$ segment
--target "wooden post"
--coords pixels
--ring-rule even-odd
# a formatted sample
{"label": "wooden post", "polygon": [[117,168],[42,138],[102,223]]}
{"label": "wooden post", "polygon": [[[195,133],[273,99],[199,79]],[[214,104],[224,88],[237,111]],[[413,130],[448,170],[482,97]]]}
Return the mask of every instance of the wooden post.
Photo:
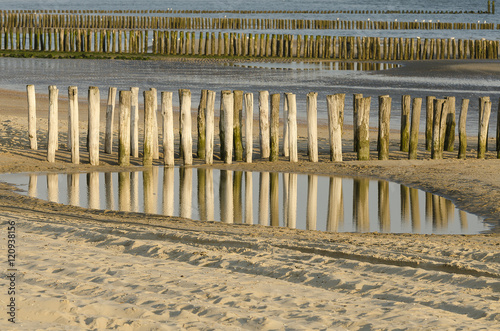
{"label": "wooden post", "polygon": [[59,92],[56,86],[49,86],[49,107],[48,130],[48,136],[47,159],[50,162],[55,162],[55,153],[57,149],[58,141],[58,92]]}
{"label": "wooden post", "polygon": [[208,90],[204,89],[201,91],[199,107],[198,106],[197,127],[198,136],[197,145],[197,157],[201,159],[205,159],[205,145],[206,131],[205,124],[206,116],[205,116],[207,100],[207,94]]}
{"label": "wooden post", "polygon": [[404,152],[409,152],[409,146],[410,124],[410,115],[411,95],[403,95],[401,102],[401,117],[400,150]]}
{"label": "wooden post", "polygon": [[191,91],[187,89],[179,89],[180,118],[181,144],[181,154],[183,158],[184,165],[190,165],[193,163],[192,150],[192,135],[191,128],[192,124],[191,113]]}
{"label": "wooden post", "polygon": [[70,137],[69,139],[70,143],[71,159],[73,164],[79,164],[79,119],[78,96],[78,90],[76,86],[71,86],[68,88],[69,110],[69,133]]}
{"label": "wooden post", "polygon": [[269,158],[270,154],[270,145],[269,147],[270,139],[269,116],[269,91],[259,91],[259,120],[260,140],[261,154],[261,158]]}
{"label": "wooden post", "polygon": [[150,90],[143,92],[144,98],[144,130],[143,153],[143,166],[152,166],[153,162],[153,150],[154,128],[153,129],[154,121],[154,92]]}
{"label": "wooden post", "polygon": [[434,100],[437,99],[433,96],[427,96],[426,99],[426,135],[425,133],[426,139],[426,150],[431,150],[432,142],[433,128],[434,106]]}
{"label": "wooden post", "polygon": [[318,158],[317,125],[317,92],[308,92],[306,104],[307,112],[308,136],[308,151],[309,161],[314,162],[318,162]]}
{"label": "wooden post", "polygon": [[467,112],[468,112],[469,99],[462,99],[461,112],[460,111],[459,124],[459,151],[458,158],[463,159],[467,158],[466,157],[467,144],[466,125]]}
{"label": "wooden post", "polygon": [[242,121],[243,99],[243,91],[238,90],[234,90],[233,93],[234,100],[233,117],[233,133],[234,155],[236,161],[243,161],[243,154],[242,131]]}
{"label": "wooden post", "polygon": [[289,157],[289,131],[288,116],[288,112],[287,93],[285,93],[284,96],[283,118],[283,154],[285,157]]}
{"label": "wooden post", "polygon": [[358,126],[357,131],[358,135],[359,149],[357,154],[358,160],[369,160],[370,155],[369,142],[369,115],[370,109],[371,97],[370,97],[360,99],[360,107],[358,110],[358,120],[357,124]]}
{"label": "wooden post", "polygon": [[27,85],[27,89],[28,111],[28,133],[30,144],[30,148],[37,151],[37,146],[36,123],[36,106],[35,85]]}
{"label": "wooden post", "polygon": [[[130,121],[131,91],[120,91],[119,96],[120,111],[119,114],[119,133],[118,156],[118,162],[120,166],[130,166]],[[114,92],[116,94],[116,88]],[[109,101],[108,104],[109,107]]]}
{"label": "wooden post", "polygon": [[[245,107],[245,162],[250,163],[252,162],[253,150],[253,93],[244,93]],[[246,181],[246,185],[248,185],[247,183]]]}
{"label": "wooden post", "polygon": [[110,87],[108,91],[108,97],[106,115],[106,119],[105,142],[105,153],[112,154],[113,136],[114,111],[115,106],[115,102],[117,90],[115,87]]}
{"label": "wooden post", "polygon": [[431,152],[431,159],[442,159],[443,155],[441,147],[442,146],[441,141],[441,124],[442,116],[447,114],[446,113],[445,99],[434,99],[434,105],[433,130]]}
{"label": "wooden post", "polygon": [[233,136],[232,132],[233,126],[233,120],[234,98],[232,92],[227,90],[221,92],[221,122],[222,126],[220,129],[223,133],[221,136],[224,141],[224,148],[222,151],[222,158],[226,164],[232,164],[233,148]]}
{"label": "wooden post", "polygon": [[447,97],[448,103],[448,110],[446,122],[446,129],[444,145],[444,151],[453,151],[454,149],[455,134],[456,120],[456,105],[455,97]]}
{"label": "wooden post", "polygon": [[353,151],[358,153],[359,147],[358,135],[357,130],[358,115],[359,109],[359,100],[363,99],[363,94],[353,94]]}
{"label": "wooden post", "polygon": [[161,97],[163,124],[163,150],[164,166],[174,166],[175,163],[174,158],[174,131],[173,124],[174,126],[173,111],[173,92],[161,92]]}
{"label": "wooden post", "polygon": [[414,98],[412,103],[411,124],[411,129],[409,147],[409,159],[417,159],[418,143],[418,139],[420,119],[422,99],[420,98]]}
{"label": "wooden post", "polygon": [[488,134],[489,122],[491,111],[491,102],[488,97],[480,97],[480,103],[481,107],[479,119],[478,142],[478,150],[477,155],[478,159],[484,159],[487,149],[487,140]]}
{"label": "wooden post", "polygon": [[377,144],[378,148],[378,160],[389,160],[389,152],[390,130],[390,122],[391,108],[392,98],[389,97],[389,95],[384,95],[379,97],[379,109],[378,142]]}
{"label": "wooden post", "polygon": [[153,159],[159,159],[159,149],[158,132],[159,134],[158,126],[157,113],[158,109],[157,90],[156,88],[150,88],[150,89],[153,93],[153,99],[154,97],[153,106],[154,111],[153,116]]}
{"label": "wooden post", "polygon": [[91,165],[99,165],[99,135],[100,113],[100,97],[99,88],[90,85],[88,92],[88,137],[89,159]]}
{"label": "wooden post", "polygon": [[210,165],[213,164],[214,140],[214,117],[215,101],[215,97],[216,93],[213,91],[207,91],[207,96],[206,119],[206,134],[205,157],[205,162]]}
{"label": "wooden post", "polygon": [[271,94],[271,121],[270,134],[271,132],[270,141],[270,161],[274,162],[279,160],[279,114],[280,94]]}
{"label": "wooden post", "polygon": [[136,158],[139,157],[139,118],[138,101],[138,97],[139,87],[130,87],[131,92],[131,155]]}
{"label": "wooden post", "polygon": [[296,95],[291,93],[287,93],[286,95],[288,107],[288,115],[289,137],[289,143],[290,155],[289,153],[290,162],[298,162],[297,134],[297,120],[296,113],[297,115],[296,104]]}
{"label": "wooden post", "polygon": [[327,98],[328,118],[329,126],[330,155],[330,160],[336,162],[342,162],[342,137],[341,120],[340,115],[343,111],[345,96],[345,94],[336,94],[334,95],[328,95]]}

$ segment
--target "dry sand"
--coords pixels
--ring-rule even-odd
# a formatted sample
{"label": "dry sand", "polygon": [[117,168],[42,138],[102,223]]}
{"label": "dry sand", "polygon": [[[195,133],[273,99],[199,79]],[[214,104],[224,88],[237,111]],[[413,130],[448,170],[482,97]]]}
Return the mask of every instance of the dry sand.
{"label": "dry sand", "polygon": [[[17,324],[8,323],[6,312],[0,319],[0,330],[124,329],[137,330],[166,329],[437,329],[500,329],[500,236],[496,234],[467,236],[434,235],[346,234],[203,222],[143,214],[89,210],[42,201],[19,195],[5,184],[0,184],[1,251],[7,256],[7,221],[16,221]],[[398,152],[397,131],[393,133],[390,161],[356,161],[346,129],[344,163],[329,163],[326,131],[323,127],[320,133],[320,164],[307,163],[304,151],[305,140],[301,139],[300,163],[291,164],[283,159],[273,164],[258,159],[252,164],[237,163],[228,167],[216,159],[215,167],[220,168],[361,176],[388,179],[444,196],[454,201],[459,208],[480,215],[500,229],[500,162],[493,151],[488,152],[486,160],[474,160],[476,141],[472,136],[467,160],[456,160],[456,153],[445,153],[445,160],[431,162],[421,143],[418,161],[408,161],[405,154]],[[39,152],[28,149],[25,93],[0,91],[0,172],[39,171],[84,171],[92,168],[87,164],[76,166],[69,164],[69,153],[64,151],[64,137],[54,165],[45,162],[47,96],[39,96]],[[117,170],[116,157],[101,153],[101,165],[92,169]],[[7,298],[8,280],[2,276],[0,299],[4,308]],[[61,138],[65,135],[65,115],[60,114]],[[85,105],[81,103],[81,119],[85,119]],[[88,163],[88,154],[82,152],[82,161]],[[68,108],[61,100],[61,113]],[[139,159],[131,161],[136,167],[141,164]],[[300,136],[305,137],[305,128],[301,127]]]}

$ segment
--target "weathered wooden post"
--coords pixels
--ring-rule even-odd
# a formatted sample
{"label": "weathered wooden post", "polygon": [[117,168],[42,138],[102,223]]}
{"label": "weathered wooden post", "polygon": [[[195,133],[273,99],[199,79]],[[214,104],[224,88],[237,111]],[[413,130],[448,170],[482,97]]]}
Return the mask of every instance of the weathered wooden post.
{"label": "weathered wooden post", "polygon": [[401,121],[400,146],[400,150],[404,152],[409,152],[409,146],[410,124],[410,115],[411,95],[403,95],[401,102]]}
{"label": "weathered wooden post", "polygon": [[491,111],[491,102],[488,97],[481,97],[480,100],[481,109],[480,109],[478,137],[478,150],[477,155],[478,159],[484,159],[487,149],[487,140],[488,134],[489,122]]}
{"label": "weathered wooden post", "polygon": [[27,85],[27,90],[28,112],[28,135],[30,143],[30,148],[37,151],[37,145],[36,122],[36,106],[35,85]]}
{"label": "weathered wooden post", "polygon": [[242,121],[243,99],[243,91],[238,90],[234,90],[233,93],[234,100],[233,117],[233,133],[234,155],[236,161],[243,161],[243,154],[242,131]]}
{"label": "weathered wooden post", "polygon": [[232,164],[233,148],[233,136],[232,132],[233,128],[233,118],[234,100],[233,93],[230,91],[224,90],[226,91],[221,91],[221,124],[222,124],[220,129],[221,133],[221,137],[224,141],[224,147],[222,151],[222,158],[226,164]]}
{"label": "weathered wooden post", "polygon": [[210,165],[213,164],[214,140],[214,131],[215,133],[214,124],[214,119],[215,99],[216,93],[213,91],[207,91],[207,96],[206,119],[206,134],[205,157],[205,162]]}
{"label": "weathered wooden post", "polygon": [[379,114],[378,137],[378,144],[377,142],[378,150],[378,160],[389,160],[389,151],[390,129],[390,122],[391,108],[392,98],[389,97],[389,95],[379,96]]}
{"label": "weathered wooden post", "polygon": [[161,92],[161,100],[162,108],[161,108],[163,120],[163,157],[165,166],[174,166],[175,162],[174,159],[174,134],[173,103],[173,92]]}
{"label": "weathered wooden post", "polygon": [[444,146],[444,151],[453,151],[454,149],[455,134],[456,120],[456,101],[455,97],[447,97],[448,103],[448,109],[446,121],[446,128]]}
{"label": "weathered wooden post", "polygon": [[138,97],[139,87],[130,87],[131,93],[131,155],[134,157],[139,157],[139,118],[138,101]]}
{"label": "weathered wooden post", "polygon": [[260,140],[261,154],[261,158],[269,158],[270,154],[270,145],[269,147],[270,139],[269,116],[269,91],[259,91],[259,120]]}
{"label": "weathered wooden post", "polygon": [[288,112],[287,93],[284,93],[283,120],[283,154],[285,157],[289,157],[289,131],[288,116]]}
{"label": "weathered wooden post", "polygon": [[433,130],[431,152],[431,159],[442,159],[443,155],[441,140],[441,130],[445,128],[441,128],[442,116],[446,116],[446,108],[445,101],[447,100],[441,99],[434,100],[434,105]]}
{"label": "weathered wooden post", "polygon": [[461,112],[460,111],[459,124],[459,151],[458,158],[463,159],[467,158],[466,157],[467,144],[466,125],[467,112],[468,112],[469,99],[462,99]]}
{"label": "weathered wooden post", "polygon": [[191,91],[187,89],[179,89],[180,118],[181,144],[181,154],[183,158],[184,165],[190,165],[193,163],[192,150],[192,135],[191,128],[192,124],[191,113]]}
{"label": "weathered wooden post", "polygon": [[426,135],[425,133],[426,139],[426,150],[431,150],[432,143],[433,129],[434,106],[434,100],[437,99],[433,96],[427,96],[426,99]]}
{"label": "weathered wooden post", "polygon": [[197,122],[197,130],[198,134],[197,141],[197,157],[201,159],[205,159],[205,148],[206,128],[206,124],[205,122],[206,118],[205,114],[206,110],[207,98],[207,94],[208,90],[205,89],[201,90],[200,101],[198,109]]}
{"label": "weathered wooden post", "polygon": [[69,110],[69,137],[72,164],[79,164],[79,119],[78,96],[78,90],[76,86],[71,86],[68,88]]}
{"label": "weathered wooden post", "polygon": [[358,110],[358,114],[357,131],[358,135],[359,149],[357,155],[358,160],[369,160],[370,155],[369,142],[369,115],[370,109],[371,97],[359,99],[360,106]]}
{"label": "weathered wooden post", "polygon": [[153,156],[154,122],[154,92],[150,90],[143,92],[144,100],[144,130],[143,153],[143,166],[152,166],[153,162]]}
{"label": "weathered wooden post", "polygon": [[104,152],[108,154],[112,154],[113,136],[114,111],[115,106],[115,102],[117,90],[115,87],[110,87],[108,91],[108,96],[106,114],[106,118],[105,141]]}
{"label": "weathered wooden post", "polygon": [[314,162],[318,162],[318,158],[317,125],[317,92],[309,92],[307,95],[306,105],[307,111],[308,136],[308,151],[309,161]]}
{"label": "weathered wooden post", "polygon": [[409,147],[409,159],[417,159],[418,143],[418,139],[420,119],[422,99],[420,98],[414,98],[412,104],[411,123],[411,127]]}
{"label": "weathered wooden post", "polygon": [[245,107],[245,162],[250,163],[252,162],[253,150],[253,93],[244,93]]}
{"label": "weathered wooden post", "polygon": [[154,110],[153,117],[153,131],[154,129],[153,136],[154,136],[153,141],[153,159],[158,159],[159,157],[159,149],[158,132],[159,134],[158,125],[157,113],[158,109],[157,90],[156,88],[150,88],[150,89],[153,93],[154,102],[153,103]]}
{"label": "weathered wooden post", "polygon": [[341,120],[340,115],[343,111],[345,96],[345,94],[336,94],[334,95],[328,95],[327,98],[328,118],[329,126],[330,155],[330,160],[336,162],[342,162],[342,135]]}
{"label": "weathered wooden post", "polygon": [[358,135],[357,130],[358,115],[359,109],[359,100],[363,99],[363,94],[353,94],[353,151],[358,153],[359,147]]}
{"label": "weathered wooden post", "polygon": [[270,161],[274,162],[279,160],[279,114],[280,94],[271,94],[271,126],[270,131],[271,135],[270,139]]}
{"label": "weathered wooden post", "polygon": [[[119,133],[118,156],[118,164],[121,166],[130,166],[130,121],[131,91],[120,91],[119,96],[120,111],[119,114]],[[116,88],[114,92],[116,94]]]}
{"label": "weathered wooden post", "polygon": [[58,141],[58,93],[59,91],[56,86],[49,86],[49,107],[48,130],[48,136],[47,159],[50,162],[55,162],[55,153],[57,149]]}
{"label": "weathered wooden post", "polygon": [[289,137],[289,147],[290,151],[289,156],[290,162],[298,162],[297,134],[297,120],[296,99],[296,95],[291,93],[287,93],[286,95],[288,107],[288,115]]}
{"label": "weathered wooden post", "polygon": [[100,113],[100,95],[98,87],[90,86],[88,93],[88,139],[89,159],[91,165],[99,165],[99,135]]}

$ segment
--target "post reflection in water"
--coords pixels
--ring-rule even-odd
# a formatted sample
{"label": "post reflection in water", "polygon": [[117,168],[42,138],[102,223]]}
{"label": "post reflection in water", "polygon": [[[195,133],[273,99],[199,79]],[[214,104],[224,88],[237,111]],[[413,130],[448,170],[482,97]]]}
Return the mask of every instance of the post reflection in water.
{"label": "post reflection in water", "polygon": [[119,172],[118,175],[118,191],[119,203],[118,203],[120,211],[130,211],[132,203],[131,200],[131,173],[125,172]]}
{"label": "post reflection in water", "polygon": [[175,195],[174,190],[175,180],[175,169],[171,167],[164,167],[163,178],[163,198],[162,209],[163,215],[170,216],[174,216],[174,199]]}
{"label": "post reflection in water", "polygon": [[[28,188],[26,193],[31,197],[97,209],[101,208],[150,213],[160,213],[164,215],[230,223],[256,224],[335,232],[344,231],[355,231],[362,232],[373,231],[403,233],[476,233],[492,231],[492,225],[486,224],[478,217],[456,209],[452,202],[442,197],[384,181],[376,181],[377,189],[370,190],[370,180],[292,174],[237,172],[222,170],[165,167],[167,168],[146,169],[142,174],[138,172],[70,174],[45,174],[45,180],[39,180],[37,175],[28,175],[23,177]],[[59,176],[66,176],[65,184],[59,186]],[[344,204],[344,194],[353,198]],[[86,176],[86,187],[80,188],[80,182],[85,183],[85,178],[80,176]],[[161,181],[163,190],[158,191],[158,186]],[[87,199],[79,197],[86,192]],[[193,189],[197,190],[194,202]],[[101,191],[104,199],[100,201]],[[370,218],[370,214],[379,216]],[[351,213],[352,217],[344,217]]]}
{"label": "post reflection in water", "polygon": [[79,206],[80,204],[80,174],[77,174],[73,173],[71,174],[67,174],[68,196],[69,200],[69,204],[73,206]]}
{"label": "post reflection in water", "polygon": [[53,174],[47,174],[47,183],[48,197],[48,201],[53,202],[59,202],[59,197],[58,178],[58,174],[51,173]]}
{"label": "post reflection in water", "polygon": [[192,218],[192,186],[193,181],[192,179],[193,175],[192,168],[185,168],[183,167],[179,169],[180,187],[180,198],[179,202],[180,216],[186,218]]}
{"label": "post reflection in water", "polygon": [[380,231],[384,233],[389,233],[391,229],[390,205],[389,188],[389,183],[386,181],[378,181],[378,209],[379,223]]}
{"label": "post reflection in water", "polygon": [[369,179],[353,179],[353,221],[355,225],[358,232],[368,232],[370,229],[369,204],[368,205],[369,191]]}
{"label": "post reflection in water", "polygon": [[317,205],[318,175],[308,175],[308,186],[307,203],[306,230],[316,230],[317,218]]}
{"label": "post reflection in water", "polygon": [[88,207],[91,209],[100,209],[100,192],[99,177],[99,173],[97,172],[92,172],[87,174],[88,198]]}
{"label": "post reflection in water", "polygon": [[269,225],[269,172],[260,172],[259,197],[259,225]]}
{"label": "post reflection in water", "polygon": [[270,174],[270,195],[271,215],[271,226],[279,226],[279,173],[274,172]]}
{"label": "post reflection in water", "polygon": [[221,221],[228,223],[233,223],[234,219],[233,218],[233,188],[232,171],[221,170],[220,175],[220,186],[219,190],[220,204],[220,211]]}
{"label": "post reflection in water", "polygon": [[245,223],[248,224],[253,224],[253,183],[252,172],[245,172]]}

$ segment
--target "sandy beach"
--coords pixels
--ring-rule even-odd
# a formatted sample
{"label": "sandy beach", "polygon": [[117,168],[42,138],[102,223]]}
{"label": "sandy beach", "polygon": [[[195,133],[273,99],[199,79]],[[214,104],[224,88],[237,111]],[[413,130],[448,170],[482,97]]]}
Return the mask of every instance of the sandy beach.
{"label": "sandy beach", "polygon": [[[498,233],[465,236],[362,233],[333,233],[247,225],[233,225],[127,212],[90,210],[43,201],[19,195],[13,187],[0,182],[1,249],[7,257],[7,228],[10,221],[16,223],[16,324],[9,323],[7,312],[0,319],[0,330],[52,330],[109,329],[132,330],[194,329],[219,330],[254,329],[273,330],[346,329],[500,329],[500,237]],[[274,171],[362,177],[390,180],[440,195],[452,200],[458,208],[482,217],[500,233],[500,161],[496,159],[494,134],[490,132],[489,150],[485,160],[476,160],[477,137],[470,136],[467,160],[458,160],[455,152],[444,152],[444,160],[430,160],[421,134],[418,160],[408,161],[406,153],[399,152],[398,132],[394,130],[391,137],[390,161],[377,161],[376,130],[371,131],[371,161],[357,161],[352,149],[352,130],[345,128],[343,163],[329,162],[327,128],[323,125],[319,131],[320,163],[308,162],[306,156],[306,128],[302,124],[299,131],[299,162],[293,165],[283,157],[275,164],[258,158],[258,139],[254,138],[254,163],[225,165],[219,159],[215,160],[214,168],[254,171]],[[71,165],[69,152],[65,151],[67,104],[63,96],[59,103],[61,144],[54,164],[46,161],[48,95],[37,95],[39,151],[30,151],[28,143],[26,93],[0,90],[0,172],[79,172],[91,170],[118,170],[117,156],[101,153],[101,165],[92,167],[88,163],[88,153],[82,148],[82,165]],[[483,65],[461,64],[446,71],[452,76],[454,70],[488,70]],[[7,302],[9,279],[2,276],[0,299],[3,304]],[[80,102],[82,134],[86,127],[86,103]],[[140,168],[141,159],[132,159],[133,169]],[[194,167],[205,167],[202,161],[196,161]]]}

